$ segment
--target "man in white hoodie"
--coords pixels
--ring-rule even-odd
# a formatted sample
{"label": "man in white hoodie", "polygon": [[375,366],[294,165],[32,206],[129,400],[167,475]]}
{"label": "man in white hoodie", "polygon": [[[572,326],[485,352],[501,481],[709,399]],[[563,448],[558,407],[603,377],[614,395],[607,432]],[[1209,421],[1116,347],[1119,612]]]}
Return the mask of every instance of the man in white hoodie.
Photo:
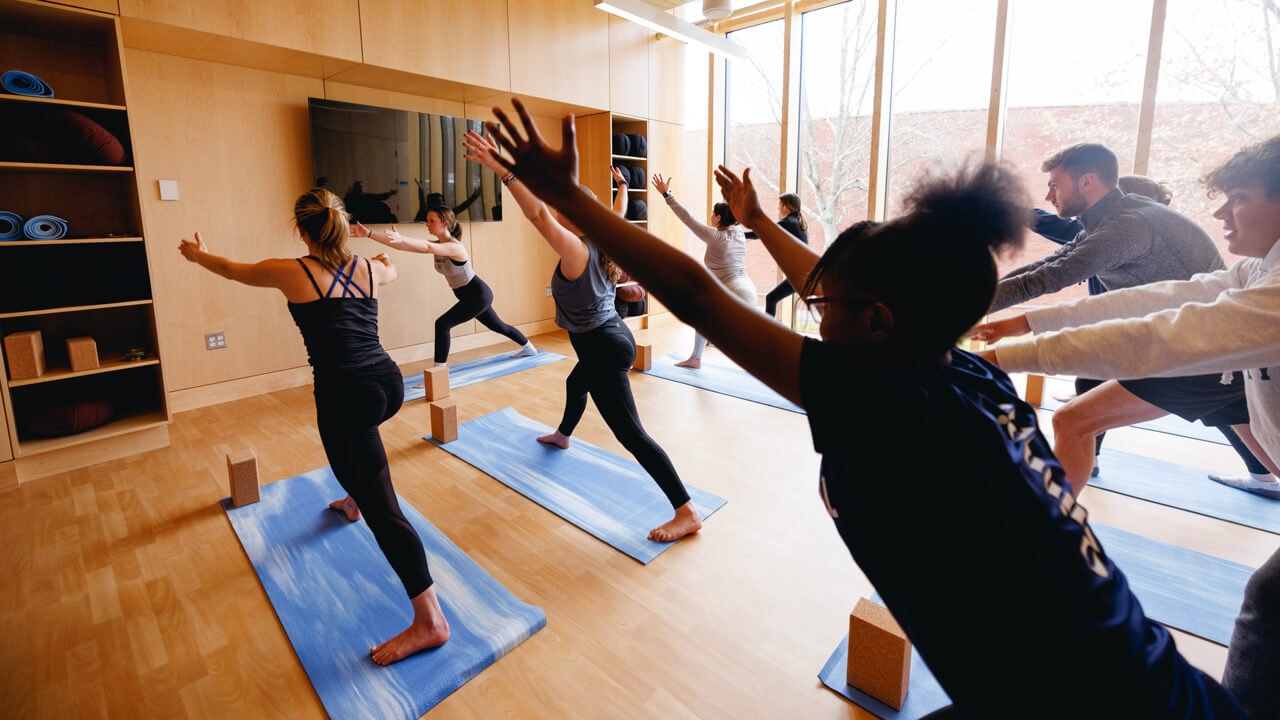
{"label": "man in white hoodie", "polygon": [[[1224,222],[1229,251],[1245,258],[1226,270],[1198,275],[1187,281],[1169,281],[1115,291],[977,327],[972,336],[989,341],[1036,331],[1035,340],[998,346],[986,356],[1008,371],[1076,373],[1093,377],[1131,378],[1243,371],[1251,425],[1258,442],[1271,458],[1280,457],[1280,140],[1279,136],[1242,151],[1204,178],[1208,188],[1225,193],[1225,202],[1213,215]],[[1278,550],[1251,578],[1231,643],[1223,682],[1254,717],[1280,717],[1280,609],[1280,554]],[[1280,500],[1280,483],[1241,480],[1241,489]]]}

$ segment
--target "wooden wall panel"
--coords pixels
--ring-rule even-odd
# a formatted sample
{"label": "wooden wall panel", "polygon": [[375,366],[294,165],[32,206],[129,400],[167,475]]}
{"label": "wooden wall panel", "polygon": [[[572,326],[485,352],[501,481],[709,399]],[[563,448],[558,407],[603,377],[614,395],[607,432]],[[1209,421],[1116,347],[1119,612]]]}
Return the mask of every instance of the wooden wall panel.
{"label": "wooden wall panel", "polygon": [[[651,120],[648,124],[649,171],[673,178],[672,192],[695,218],[705,222],[708,216],[708,209],[702,189],[705,181],[701,178],[687,178],[680,175],[684,167],[684,126]],[[685,227],[666,206],[665,200],[649,185],[649,231],[677,248],[685,249]]]}
{"label": "wooden wall panel", "polygon": [[610,57],[610,109],[615,112],[638,117],[647,117],[649,108],[649,45],[654,33],[643,26],[613,16],[609,16]]}
{"label": "wooden wall panel", "polygon": [[175,2],[171,0],[119,0],[121,16],[195,30],[348,60],[361,61],[361,49],[359,0],[272,0],[265,2],[250,0],[206,0],[202,2]]}
{"label": "wooden wall panel", "polygon": [[58,4],[101,12],[111,14],[119,14],[119,9],[117,0],[53,0]]}
{"label": "wooden wall panel", "polygon": [[652,36],[649,48],[649,117],[669,123],[683,124],[685,45],[681,42],[669,37]]}
{"label": "wooden wall panel", "polygon": [[[165,343],[162,358],[170,391],[305,365],[305,351],[278,291],[237,286],[182,259],[176,250],[178,240],[200,229],[212,252],[240,261],[295,256],[305,251],[292,229],[291,210],[295,198],[312,182],[307,97],[322,95],[322,81],[128,49],[131,120],[157,317]],[[180,201],[159,201],[156,181],[162,178],[179,180]],[[212,351],[205,350],[204,334],[226,331],[228,347]]]}
{"label": "wooden wall panel", "polygon": [[506,0],[361,0],[360,5],[360,27],[365,63],[502,90],[510,89],[510,65]]}
{"label": "wooden wall panel", "polygon": [[520,0],[508,3],[510,35],[511,89],[514,93],[531,95],[601,109],[607,108],[610,102],[609,83],[609,15],[583,0]]}

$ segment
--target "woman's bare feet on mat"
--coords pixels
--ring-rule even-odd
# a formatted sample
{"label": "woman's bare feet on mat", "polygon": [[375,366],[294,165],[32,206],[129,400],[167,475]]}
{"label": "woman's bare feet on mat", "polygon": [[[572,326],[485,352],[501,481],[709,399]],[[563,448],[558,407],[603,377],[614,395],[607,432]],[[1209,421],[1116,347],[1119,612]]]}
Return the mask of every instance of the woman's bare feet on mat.
{"label": "woman's bare feet on mat", "polygon": [[434,585],[411,600],[414,611],[414,620],[410,626],[394,637],[370,650],[371,658],[377,663],[384,666],[398,661],[418,652],[443,645],[450,638],[450,630],[435,592]]}
{"label": "woman's bare feet on mat", "polygon": [[690,501],[676,509],[675,518],[651,530],[648,537],[652,540],[659,542],[671,542],[695,533],[701,529],[703,524],[700,516]]}
{"label": "woman's bare feet on mat", "polygon": [[356,502],[349,496],[341,500],[335,501],[329,504],[329,508],[335,511],[344,513],[349,521],[354,522],[360,519],[361,515],[359,508]]}
{"label": "woman's bare feet on mat", "polygon": [[700,369],[701,365],[701,359],[699,358],[692,357],[687,360],[675,363],[673,366],[691,369]]}
{"label": "woman's bare feet on mat", "polygon": [[570,437],[562,434],[559,430],[544,436],[537,437],[538,442],[553,445],[562,449],[568,449],[570,446]]}

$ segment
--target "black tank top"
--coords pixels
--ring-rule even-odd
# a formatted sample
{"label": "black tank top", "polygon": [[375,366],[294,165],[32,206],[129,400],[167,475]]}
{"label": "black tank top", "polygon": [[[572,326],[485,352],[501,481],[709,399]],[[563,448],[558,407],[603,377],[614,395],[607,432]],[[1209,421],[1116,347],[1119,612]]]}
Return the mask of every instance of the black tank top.
{"label": "black tank top", "polygon": [[[288,308],[302,335],[310,364],[316,377],[333,377],[349,371],[374,365],[389,357],[381,345],[378,333],[378,301],[372,297],[373,281],[371,268],[366,260],[370,286],[367,293],[355,283],[352,277],[359,258],[353,257],[350,269],[337,271],[328,293],[322,293],[311,272],[302,259],[298,260],[317,292],[318,300],[302,303],[288,302]],[[342,295],[331,296],[337,285],[342,285]]]}

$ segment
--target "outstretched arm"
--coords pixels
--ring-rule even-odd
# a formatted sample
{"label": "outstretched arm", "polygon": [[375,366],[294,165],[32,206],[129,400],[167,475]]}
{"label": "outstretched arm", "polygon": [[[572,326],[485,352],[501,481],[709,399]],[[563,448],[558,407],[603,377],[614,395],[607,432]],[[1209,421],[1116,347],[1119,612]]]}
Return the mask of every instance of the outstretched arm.
{"label": "outstretched arm", "polygon": [[534,226],[561,259],[561,271],[568,278],[577,278],[584,272],[590,257],[590,252],[582,241],[562,225],[552,216],[545,203],[538,199],[520,179],[507,175],[512,171],[503,165],[498,155],[499,148],[492,138],[469,131],[464,138],[464,145],[468,152],[465,157],[497,172],[515,199],[525,216]]}
{"label": "outstretched arm", "polygon": [[514,99],[523,130],[499,109],[494,109],[506,132],[491,123],[489,128],[513,159],[499,158],[504,167],[517,174],[529,189],[565,214],[625,270],[684,321],[696,327],[739,364],[793,402],[800,403],[799,368],[803,338],[741,301],[693,259],[594,202],[578,184],[576,138],[572,114],[563,120],[563,141],[560,150],[552,150],[540,135],[522,103]]}
{"label": "outstretched arm", "polygon": [[809,275],[821,256],[815,250],[786,231],[766,214],[760,205],[750,177],[750,168],[746,169],[740,179],[726,167],[722,165],[715,170],[715,178],[727,203],[737,219],[757,235],[796,291],[801,293]]}
{"label": "outstretched arm", "polygon": [[664,178],[661,174],[655,173],[652,177],[652,184],[663,196],[667,205],[681,222],[699,239],[705,243],[715,239],[717,231],[716,229],[695,219],[676,199],[670,190],[671,178]]}
{"label": "outstretched arm", "polygon": [[221,276],[254,287],[269,287],[282,289],[294,279],[290,274],[297,271],[294,261],[275,259],[266,260],[256,263],[237,263],[226,258],[209,253],[200,233],[196,231],[194,242],[182,238],[179,249],[184,258]]}
{"label": "outstretched arm", "polygon": [[616,184],[617,188],[613,202],[612,208],[615,213],[625,218],[627,206],[629,201],[628,190],[628,182],[619,169],[611,166],[610,171]]}

